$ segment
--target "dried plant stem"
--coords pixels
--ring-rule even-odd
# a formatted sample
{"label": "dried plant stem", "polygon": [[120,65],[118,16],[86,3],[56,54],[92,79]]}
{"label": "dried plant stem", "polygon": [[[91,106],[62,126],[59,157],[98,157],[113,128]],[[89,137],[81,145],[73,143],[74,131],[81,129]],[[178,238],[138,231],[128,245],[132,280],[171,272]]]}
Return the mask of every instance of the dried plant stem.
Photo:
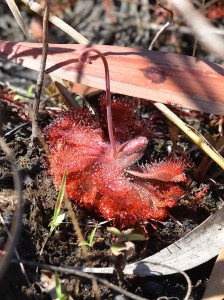
{"label": "dried plant stem", "polygon": [[[104,55],[98,50],[94,48],[90,47],[85,49],[80,53],[79,59],[81,63],[82,62],[84,61],[84,56],[90,52],[91,51],[96,53],[99,55],[103,62],[105,70],[106,93],[106,99],[107,103],[106,104],[107,120],[109,136],[110,141],[112,149],[113,157],[117,156],[116,155],[116,144],[113,129],[112,116],[111,105],[111,101],[110,82],[109,67],[106,59]],[[92,58],[88,57],[87,62],[91,64],[91,59]]]}
{"label": "dried plant stem", "polygon": [[35,39],[31,31],[27,25],[24,21],[16,4],[14,0],[6,0],[6,2],[10,9],[14,17],[22,31],[26,37],[29,41],[35,42]]}
{"label": "dried plant stem", "polygon": [[[87,45],[91,42],[83,36],[59,18],[50,13],[49,20],[50,22],[62,30],[79,43],[82,44]],[[21,0],[23,3],[30,7],[30,9],[38,14],[38,15],[43,16],[44,8],[37,3],[37,2],[26,0]],[[170,31],[181,32],[179,33],[188,34],[192,34],[192,30],[189,27],[185,26],[180,26],[174,25],[167,28],[166,29]],[[153,23],[149,23],[147,24],[141,24],[142,28],[146,30],[160,30],[165,26],[163,25]],[[224,35],[224,31],[221,29],[214,27],[212,27],[211,32],[212,33],[219,35]],[[122,24],[122,31],[124,27],[125,29],[125,24]],[[136,0],[136,4],[138,4],[137,2]],[[123,0],[121,1],[124,2]],[[127,27],[129,26],[128,24]]]}
{"label": "dried plant stem", "polygon": [[[75,214],[70,201],[69,201],[67,197],[64,197],[65,204],[68,212],[68,214],[72,222],[74,228],[76,232],[78,239],[78,241],[79,243],[84,241],[85,240],[83,236],[82,232],[78,223],[78,221]],[[80,247],[82,247],[83,253],[86,259],[88,256],[88,251],[86,246],[84,245]]]}
{"label": "dried plant stem", "polygon": [[162,33],[169,27],[173,19],[173,15],[174,15],[173,11],[167,8],[163,5],[163,3],[162,5],[160,0],[156,0],[157,4],[162,8],[167,11],[168,11],[170,16],[169,21],[166,22],[163,26],[157,33],[153,39],[149,47],[149,50],[152,50],[156,42],[159,38]]}
{"label": "dried plant stem", "polygon": [[43,21],[43,39],[42,44],[43,44],[41,60],[40,64],[40,68],[37,81],[35,92],[35,97],[33,107],[33,119],[36,123],[37,120],[40,102],[40,100],[43,84],[44,74],[46,63],[48,48],[48,41],[47,43],[48,35],[48,21],[50,10],[50,0],[49,0],[46,2],[46,6]]}
{"label": "dried plant stem", "polygon": [[167,21],[160,29],[156,34],[151,43],[148,49],[148,50],[152,50],[156,42],[159,38],[162,33],[170,26],[170,21]]}
{"label": "dried plant stem", "polygon": [[211,32],[214,30],[214,26],[211,25],[208,21],[198,10],[194,8],[193,4],[188,0],[169,0],[169,2],[175,6],[181,13],[183,16],[185,20],[192,29],[201,44],[203,44],[206,49],[211,52],[217,55],[221,58],[224,58],[224,41],[218,36]]}
{"label": "dried plant stem", "polygon": [[[32,290],[34,298],[37,300],[38,300],[37,295],[36,297],[35,292],[32,286],[28,277],[24,266],[22,262],[20,262],[20,268],[30,289]],[[9,230],[8,229],[2,216],[0,212],[0,220],[4,227],[7,233],[9,239],[12,240],[12,237]],[[20,256],[16,248],[17,247],[13,247],[15,255],[18,260],[20,260]]]}
{"label": "dried plant stem", "polygon": [[[88,45],[90,42],[73,28],[57,17],[50,13],[49,20],[50,22],[59,28],[66,33],[72,38],[79,43],[84,45]],[[23,3],[30,7],[30,9],[38,14],[38,15],[43,16],[43,7],[38,4],[37,2],[26,0],[21,0]],[[191,34],[192,34],[192,30],[189,27],[185,26],[174,25],[171,27],[172,26],[165,28],[170,31],[175,31],[176,33]],[[165,26],[163,25],[153,23],[149,23],[147,24],[143,24],[141,25],[143,29],[148,30],[160,30]],[[220,28],[212,27],[210,31],[210,34],[224,35],[224,31]],[[207,6],[207,2],[205,6],[206,8]],[[123,0],[121,1],[124,2]]]}
{"label": "dried plant stem", "polygon": [[[50,13],[49,17],[49,21],[56,26],[65,32],[71,37],[79,43],[82,44],[89,44],[89,41],[74,29],[66,23],[56,16],[51,13]],[[23,3],[30,7],[30,9],[38,14],[38,15],[43,16],[44,14],[44,10],[42,6],[41,6],[36,2],[32,0],[21,0]]]}
{"label": "dried plant stem", "polygon": [[[73,209],[72,208],[71,202],[69,201],[67,197],[64,197],[65,204],[68,212],[68,214],[72,222],[72,223],[77,235],[79,243],[85,240],[84,239],[84,238],[77,219]],[[93,290],[96,298],[98,300],[100,300],[100,293],[97,282],[96,278],[92,277],[94,278],[91,278]],[[88,251],[86,246],[84,245],[83,244],[82,249],[83,253],[85,258],[88,259]]]}
{"label": "dried plant stem", "polygon": [[[33,137],[37,136],[39,140],[39,141],[43,148],[47,156],[49,156],[50,153],[49,150],[48,146],[40,129],[37,123],[34,119],[33,115],[33,111],[31,109],[29,112],[30,117],[32,121],[32,130],[33,130],[31,138],[33,139]],[[32,139],[31,142],[29,146],[30,147],[29,152],[32,152]],[[33,135],[34,133],[35,135],[35,136]]]}
{"label": "dried plant stem", "polygon": [[31,142],[29,146],[31,151],[33,144],[33,138],[38,137],[42,145],[44,145],[44,149],[46,152],[48,156],[49,153],[48,148],[43,137],[41,132],[38,126],[38,116],[40,101],[41,94],[43,85],[44,75],[44,74],[46,63],[48,48],[47,38],[48,36],[48,19],[50,11],[50,0],[48,0],[46,4],[45,12],[43,20],[43,43],[42,54],[40,63],[40,67],[38,75],[37,82],[35,90],[35,94],[33,106],[33,111],[31,114],[32,125],[32,129]]}
{"label": "dried plant stem", "polygon": [[1,280],[7,267],[10,261],[10,258],[14,251],[15,246],[18,240],[22,222],[22,193],[21,182],[18,170],[17,169],[14,158],[12,157],[11,152],[4,140],[0,136],[0,146],[5,154],[11,165],[12,173],[14,181],[14,185],[16,192],[17,196],[17,200],[14,218],[13,221],[11,228],[10,233],[11,238],[8,238],[4,251],[5,254],[1,257],[0,262],[0,278]]}
{"label": "dried plant stem", "polygon": [[[196,51],[198,42],[198,40],[199,39],[195,38],[194,46],[193,47],[192,56],[194,57],[196,55]],[[202,0],[201,7],[200,9],[201,13],[204,13],[205,9],[205,0]]]}
{"label": "dried plant stem", "polygon": [[205,4],[205,9],[207,9],[213,4],[219,1],[220,0],[211,0],[206,3]]}
{"label": "dried plant stem", "polygon": [[[32,34],[32,33],[27,25],[24,21],[16,4],[14,0],[8,0],[6,1],[9,7],[17,22],[27,39],[32,42],[37,42]],[[78,104],[74,102],[72,97],[70,93],[68,91],[66,86],[61,78],[58,78],[52,75],[50,75],[51,78],[54,83],[61,94],[64,98],[65,102],[68,107],[73,108],[78,106]]]}
{"label": "dried plant stem", "polygon": [[155,103],[155,106],[171,121],[177,126],[196,144],[214,161],[223,169],[224,169],[224,159],[216,150],[211,147],[204,137],[194,130],[194,131],[187,125],[184,122],[162,103]]}
{"label": "dried plant stem", "polygon": [[[103,279],[100,278],[92,274],[88,274],[83,272],[80,268],[70,267],[59,267],[51,265],[43,264],[38,264],[35,262],[22,260],[23,264],[40,268],[53,271],[66,273],[69,274],[73,274],[82,278],[90,280],[94,279],[98,282],[119,293],[131,299],[136,300],[146,300],[148,299],[133,294],[113,284],[107,280]],[[19,261],[15,260],[12,260],[13,263],[19,263]]]}
{"label": "dried plant stem", "polygon": [[[191,35],[193,34],[193,30],[190,28],[186,26],[178,26],[177,24],[173,24],[165,29],[168,31],[171,31],[176,33]],[[164,26],[164,25],[152,23],[148,23],[150,24],[144,24],[143,29],[148,30],[161,30]],[[212,34],[223,36],[224,34],[224,30],[219,28],[213,27],[210,32]]]}

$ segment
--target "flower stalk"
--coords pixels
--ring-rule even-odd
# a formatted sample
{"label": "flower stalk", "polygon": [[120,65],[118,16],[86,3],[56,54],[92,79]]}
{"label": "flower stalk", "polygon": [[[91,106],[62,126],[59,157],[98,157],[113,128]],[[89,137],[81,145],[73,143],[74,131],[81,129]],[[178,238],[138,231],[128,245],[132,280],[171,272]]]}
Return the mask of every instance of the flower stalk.
{"label": "flower stalk", "polygon": [[90,51],[93,52],[97,53],[99,55],[103,62],[105,70],[105,75],[106,93],[106,104],[107,120],[109,137],[112,149],[113,158],[114,157],[115,157],[117,152],[116,148],[116,144],[113,129],[112,113],[111,108],[111,101],[110,82],[109,67],[106,59],[103,53],[96,49],[92,47],[89,47],[81,51],[79,58],[79,61],[83,63],[85,61],[91,65],[92,61],[90,57],[86,58],[85,55],[86,53],[87,55]]}

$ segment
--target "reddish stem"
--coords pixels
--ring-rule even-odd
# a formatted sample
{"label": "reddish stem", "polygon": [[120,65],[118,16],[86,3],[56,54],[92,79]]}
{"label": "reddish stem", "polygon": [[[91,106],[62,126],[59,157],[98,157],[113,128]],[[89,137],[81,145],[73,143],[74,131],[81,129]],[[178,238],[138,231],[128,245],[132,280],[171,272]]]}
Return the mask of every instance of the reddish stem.
{"label": "reddish stem", "polygon": [[9,96],[3,94],[2,95],[0,91],[0,98],[2,98],[2,99],[7,101],[17,106],[18,107],[22,108],[24,109],[28,107],[26,105],[15,100]]}
{"label": "reddish stem", "polygon": [[91,51],[92,51],[98,54],[102,60],[104,65],[105,71],[106,94],[106,104],[107,120],[109,136],[110,141],[112,149],[113,157],[115,157],[117,152],[116,148],[116,144],[114,136],[112,119],[111,102],[110,83],[109,67],[106,59],[103,53],[102,53],[98,50],[92,47],[90,47],[81,51],[81,52],[79,56],[79,61],[82,62],[86,61],[87,63],[91,64],[92,62],[90,57],[87,58],[83,56]]}

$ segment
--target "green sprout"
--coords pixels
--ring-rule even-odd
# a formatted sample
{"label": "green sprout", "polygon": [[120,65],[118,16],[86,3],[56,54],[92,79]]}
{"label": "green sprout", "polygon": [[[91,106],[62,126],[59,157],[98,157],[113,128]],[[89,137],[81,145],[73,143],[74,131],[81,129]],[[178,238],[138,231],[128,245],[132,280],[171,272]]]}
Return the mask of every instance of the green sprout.
{"label": "green sprout", "polygon": [[122,231],[114,227],[108,227],[107,229],[109,233],[113,234],[113,235],[117,236],[117,242],[112,245],[111,247],[111,251],[115,256],[119,256],[120,255],[125,251],[129,250],[130,244],[129,242],[132,241],[143,241],[146,239],[144,235],[136,233],[132,233],[133,231],[133,229],[129,229]]}
{"label": "green sprout", "polygon": [[55,272],[55,277],[56,287],[55,287],[57,298],[59,300],[66,300],[67,298],[66,296],[62,291],[61,283],[57,272]]}
{"label": "green sprout", "polygon": [[[33,89],[34,87],[32,83],[31,86],[30,84],[26,92],[26,98],[30,98],[32,95]],[[15,100],[19,100],[24,98],[20,95],[16,95],[14,98]]]}
{"label": "green sprout", "polygon": [[90,240],[86,241],[85,240],[80,242],[78,245],[79,246],[87,246],[91,248],[93,248],[94,243],[94,239],[97,228],[97,224],[94,229],[92,231],[89,237],[89,239]]}
{"label": "green sprout", "polygon": [[55,206],[54,210],[54,214],[52,219],[50,223],[49,222],[50,229],[50,233],[52,233],[56,227],[58,227],[63,221],[65,217],[65,213],[61,214],[60,215],[60,210],[63,199],[65,194],[66,180],[66,172],[64,172],[61,185],[58,196]]}

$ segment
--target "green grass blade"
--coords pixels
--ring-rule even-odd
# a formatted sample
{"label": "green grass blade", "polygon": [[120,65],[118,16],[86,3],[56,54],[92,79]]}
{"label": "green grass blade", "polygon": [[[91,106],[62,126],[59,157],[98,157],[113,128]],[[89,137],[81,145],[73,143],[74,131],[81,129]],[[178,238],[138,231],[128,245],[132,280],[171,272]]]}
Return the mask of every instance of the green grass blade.
{"label": "green grass blade", "polygon": [[56,291],[57,299],[61,300],[65,300],[67,299],[66,295],[62,292],[61,283],[59,279],[58,273],[56,271],[55,274],[56,288],[55,286]]}
{"label": "green grass blade", "polygon": [[94,241],[93,242],[97,228],[97,226],[96,226],[91,233],[89,239],[89,243],[90,247],[93,247]]}
{"label": "green grass blade", "polygon": [[[61,223],[64,218],[64,216],[62,213],[61,217],[59,217],[61,205],[65,194],[66,180],[66,172],[64,172],[61,185],[57,199],[55,206],[54,213],[52,220],[49,225],[50,227],[50,232],[54,232],[52,231]],[[59,222],[60,220],[60,223]]]}

